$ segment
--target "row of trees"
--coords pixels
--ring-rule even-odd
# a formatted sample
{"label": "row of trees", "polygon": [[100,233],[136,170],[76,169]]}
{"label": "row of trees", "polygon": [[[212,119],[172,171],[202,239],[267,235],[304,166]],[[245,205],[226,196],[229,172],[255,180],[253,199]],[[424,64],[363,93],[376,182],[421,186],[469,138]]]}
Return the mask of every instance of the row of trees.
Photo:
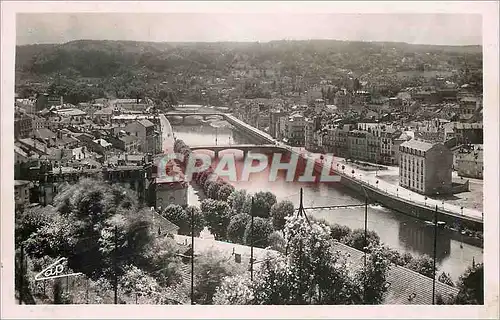
{"label": "row of trees", "polygon": [[[194,181],[202,188],[205,195],[208,199],[202,200],[201,209],[207,226],[216,239],[230,241],[234,243],[253,245],[264,248],[270,246],[276,249],[281,249],[283,241],[282,237],[278,231],[283,230],[285,223],[285,217],[293,214],[295,206],[289,201],[277,202],[276,196],[270,192],[259,192],[252,196],[244,190],[235,190],[233,186],[215,174],[211,167],[204,171],[194,176]],[[181,164],[184,168],[191,155],[191,149],[181,140],[175,140],[174,151],[180,153],[184,156],[184,163]],[[251,223],[252,213],[254,217],[253,226],[253,233]]]}

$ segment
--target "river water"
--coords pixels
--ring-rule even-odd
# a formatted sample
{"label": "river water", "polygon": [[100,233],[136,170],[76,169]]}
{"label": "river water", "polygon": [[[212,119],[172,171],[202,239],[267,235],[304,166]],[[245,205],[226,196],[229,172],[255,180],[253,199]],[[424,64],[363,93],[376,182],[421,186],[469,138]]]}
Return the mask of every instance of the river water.
{"label": "river water", "polygon": [[[434,233],[434,228],[427,223],[378,205],[368,205],[368,229],[376,232],[385,244],[402,252],[409,252],[415,255],[421,255],[426,254],[433,257]],[[245,189],[251,193],[262,191],[272,191],[279,200],[290,200],[298,207],[300,188],[304,190],[304,207],[355,204],[364,204],[364,199],[357,194],[337,183],[322,184],[314,183],[296,183],[284,181],[285,171],[279,171],[278,178],[275,182],[269,182],[268,175],[268,170],[260,173],[251,175],[250,181],[233,184],[238,189]],[[450,274],[454,281],[474,262],[478,263],[483,261],[483,253],[480,242],[446,230],[440,230],[438,235],[437,248],[437,254],[438,272],[444,271]],[[253,143],[249,139],[223,121],[216,121],[198,125],[174,125],[173,130],[176,137],[181,139],[190,146],[205,145],[215,145],[217,140],[218,145],[243,144]],[[305,211],[308,215],[324,219],[330,222],[348,226],[352,229],[364,228],[364,207],[321,209],[310,209]],[[190,186],[188,194],[188,204],[193,205],[198,205],[200,200],[199,190]],[[241,151],[223,151],[232,152],[242,161],[243,156]]]}

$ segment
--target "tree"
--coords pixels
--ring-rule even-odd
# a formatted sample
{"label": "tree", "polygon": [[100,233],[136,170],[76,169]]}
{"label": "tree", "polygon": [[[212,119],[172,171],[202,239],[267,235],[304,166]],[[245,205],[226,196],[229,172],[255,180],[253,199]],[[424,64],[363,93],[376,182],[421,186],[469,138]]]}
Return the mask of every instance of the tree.
{"label": "tree", "polygon": [[[346,244],[359,250],[364,251],[365,245],[365,233],[363,229],[355,229],[348,237],[345,241]],[[367,231],[366,247],[372,247],[380,245],[380,238],[375,232],[371,231]]]}
{"label": "tree", "polygon": [[196,259],[195,264],[194,299],[197,304],[211,304],[213,303],[212,299],[217,289],[221,284],[223,279],[226,277],[235,275],[244,271],[243,267],[231,261],[228,261],[227,257],[223,257],[220,252],[212,250],[204,253]]}
{"label": "tree", "polygon": [[432,258],[426,255],[424,255],[417,258],[415,258],[406,265],[406,267],[410,269],[428,277],[433,278],[434,276],[434,267]]}
{"label": "tree", "polygon": [[250,195],[247,194],[246,190],[237,190],[232,192],[230,196],[228,197],[227,201],[235,214],[243,213],[247,213],[250,214],[251,206],[251,199]]}
{"label": "tree", "polygon": [[16,212],[15,226],[15,230],[16,244],[19,244],[30,237],[34,233],[36,232],[44,226],[48,224],[55,218],[54,215],[58,213],[55,208],[51,206],[44,207],[38,206],[39,207],[29,208],[21,212]]}
{"label": "tree", "polygon": [[198,236],[205,226],[206,224],[203,215],[199,207],[193,206],[188,206],[186,209],[186,214],[188,221],[189,227],[189,231],[184,234],[189,235],[191,235],[191,218],[193,215],[194,219],[194,230],[195,236]]}
{"label": "tree", "polygon": [[228,201],[229,196],[235,191],[234,187],[229,184],[224,182],[223,184],[218,191],[217,198],[219,200],[224,201]]}
{"label": "tree", "polygon": [[219,287],[217,287],[216,291],[213,297],[213,303],[217,305],[244,305],[251,304],[254,298],[252,283],[249,277],[245,275],[238,275],[230,277],[225,277]]}
{"label": "tree", "polygon": [[385,286],[390,263],[386,258],[383,251],[380,247],[373,248],[368,256],[366,267],[366,272],[364,269],[358,273],[357,278],[360,284],[363,288],[363,302],[366,304],[381,304],[383,301],[383,295],[387,289]]}
{"label": "tree", "polygon": [[229,223],[231,215],[231,211],[229,206],[226,202],[210,199],[206,199],[201,202],[200,208],[203,214],[205,220],[211,233],[218,239],[225,239],[226,237],[227,227]]}
{"label": "tree", "polygon": [[286,244],[285,240],[282,235],[279,232],[275,231],[273,233],[269,235],[269,245],[273,251],[274,250],[275,250],[282,253],[285,253],[286,249]]}
{"label": "tree", "polygon": [[227,232],[227,236],[228,240],[234,243],[244,244],[244,235],[246,227],[248,223],[251,219],[250,215],[246,213],[241,213],[235,215],[231,217],[228,227]]}
{"label": "tree", "polygon": [[246,245],[252,245],[256,247],[265,248],[269,246],[269,237],[272,233],[273,229],[272,225],[270,221],[266,219],[255,216],[253,224],[253,232],[252,229],[252,224],[251,219],[247,223],[244,234],[244,241]]}
{"label": "tree", "polygon": [[[214,301],[224,304],[236,303],[242,304],[358,304],[363,302],[363,294],[364,282],[360,282],[364,277],[362,268],[350,271],[347,263],[348,257],[333,247],[329,231],[327,226],[313,221],[310,226],[304,217],[289,217],[285,226],[285,238],[289,243],[288,257],[278,253],[269,253],[257,271],[253,282],[249,282],[244,278],[232,278],[226,279],[216,292]],[[366,275],[377,277],[365,286],[370,292],[373,303],[380,303],[379,297],[383,294],[387,268],[379,266],[384,257],[375,253],[370,259],[373,263]]]}
{"label": "tree", "polygon": [[276,197],[273,193],[269,192],[257,192],[254,196],[254,212],[255,216],[265,218],[269,217],[271,208],[277,201]]}
{"label": "tree", "polygon": [[330,228],[330,234],[332,237],[332,238],[337,240],[340,241],[343,239],[347,238],[352,232],[352,231],[349,227],[340,225],[338,224],[332,224]]}
{"label": "tree", "polygon": [[284,227],[286,222],[285,217],[293,215],[294,211],[294,206],[292,202],[288,200],[285,200],[278,203],[276,203],[271,207],[270,212],[271,217],[273,226],[275,230],[282,230]]}
{"label": "tree", "polygon": [[81,272],[94,279],[101,277],[112,277],[114,273],[113,268],[113,255],[120,257],[118,262],[119,266],[127,264],[140,262],[146,246],[151,240],[149,217],[144,211],[137,210],[137,195],[133,192],[118,185],[110,185],[104,182],[87,179],[83,179],[76,183],[65,188],[54,199],[54,207],[58,211],[25,241],[26,253],[36,258],[46,256],[54,257],[64,256],[68,258],[68,266],[77,272]]}
{"label": "tree", "polygon": [[208,180],[207,181],[205,185],[206,186],[205,193],[205,194],[212,199],[219,200],[218,197],[218,193],[223,184],[221,184],[223,183],[219,180],[212,181]]}
{"label": "tree", "polygon": [[469,267],[460,277],[457,285],[459,292],[456,298],[456,304],[471,304],[480,305],[484,304],[484,271],[483,262],[472,267]]}
{"label": "tree", "polygon": [[140,297],[144,297],[148,299],[148,302],[152,300],[152,301],[157,302],[160,296],[161,288],[155,279],[142,270],[133,265],[128,265],[124,267],[124,273],[120,279],[120,288],[124,294],[129,295],[136,295]]}
{"label": "tree", "polygon": [[161,213],[162,216],[179,227],[179,233],[184,234],[190,233],[190,217],[188,217],[186,211],[179,205],[173,204],[169,204]]}
{"label": "tree", "polygon": [[451,280],[451,276],[443,271],[438,278],[438,282],[439,281],[448,285],[454,287],[455,285],[452,279]]}

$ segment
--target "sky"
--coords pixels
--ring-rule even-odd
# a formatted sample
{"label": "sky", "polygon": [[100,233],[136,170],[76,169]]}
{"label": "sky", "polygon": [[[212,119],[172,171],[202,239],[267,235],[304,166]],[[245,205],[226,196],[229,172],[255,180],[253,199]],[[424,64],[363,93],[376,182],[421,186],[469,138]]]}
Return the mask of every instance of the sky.
{"label": "sky", "polygon": [[253,41],[325,39],[360,41],[389,41],[422,44],[457,45],[482,45],[482,24],[481,15],[477,14],[319,14],[312,13],[300,14],[287,13],[277,14],[255,13],[250,14],[240,13],[65,13],[17,13],[16,28],[16,41],[18,45],[41,43],[62,43],[74,40],[86,39],[99,40],[119,40],[173,42]]}

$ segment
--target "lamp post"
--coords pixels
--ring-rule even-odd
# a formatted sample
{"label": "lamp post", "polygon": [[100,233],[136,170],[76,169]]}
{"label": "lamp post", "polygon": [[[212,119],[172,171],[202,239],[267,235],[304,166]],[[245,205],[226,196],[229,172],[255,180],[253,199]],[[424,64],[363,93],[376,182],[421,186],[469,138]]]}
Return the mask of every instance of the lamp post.
{"label": "lamp post", "polygon": [[461,214],[463,217],[463,211],[464,207],[462,205],[461,210]]}
{"label": "lamp post", "polygon": [[426,206],[427,195],[426,197],[425,195],[424,200],[424,206]]}
{"label": "lamp post", "polygon": [[396,188],[396,195],[398,198],[398,188]]}

